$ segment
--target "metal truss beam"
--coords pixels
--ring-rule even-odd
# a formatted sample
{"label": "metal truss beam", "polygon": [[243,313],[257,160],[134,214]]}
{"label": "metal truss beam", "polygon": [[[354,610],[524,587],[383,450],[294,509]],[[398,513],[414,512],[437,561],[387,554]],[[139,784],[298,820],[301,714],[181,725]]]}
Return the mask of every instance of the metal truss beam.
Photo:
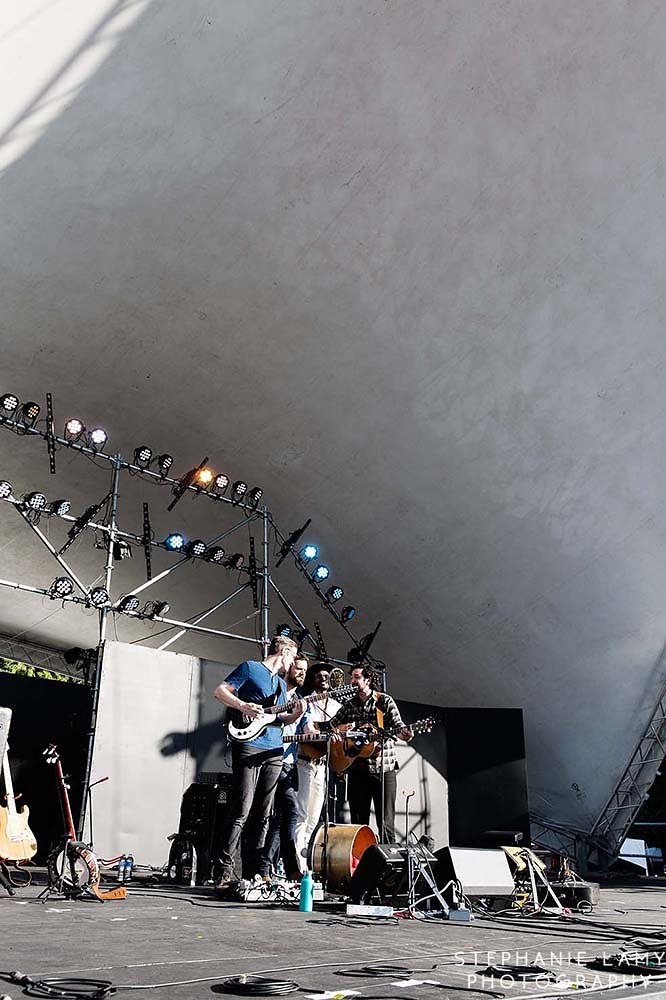
{"label": "metal truss beam", "polygon": [[0,635],[0,657],[41,668],[66,676],[75,677],[79,679],[86,677],[86,670],[79,664],[70,664],[65,661],[63,651],[46,646],[10,636]]}

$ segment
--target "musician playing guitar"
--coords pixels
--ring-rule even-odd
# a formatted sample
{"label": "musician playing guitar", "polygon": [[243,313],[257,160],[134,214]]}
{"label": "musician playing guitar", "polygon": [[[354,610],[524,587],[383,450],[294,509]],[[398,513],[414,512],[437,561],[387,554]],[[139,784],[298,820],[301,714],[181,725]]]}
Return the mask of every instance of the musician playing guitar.
{"label": "musician playing guitar", "polygon": [[[306,705],[299,701],[293,711],[274,716],[275,724],[270,725],[259,735],[247,742],[232,742],[233,795],[221,835],[220,861],[222,865],[221,878],[216,887],[222,893],[235,883],[234,860],[244,828],[248,824],[247,845],[243,852],[244,878],[251,878],[260,871],[268,823],[278,779],[281,773],[283,748],[281,724],[293,722],[303,714]],[[287,686],[281,676],[288,671],[296,656],[298,644],[287,636],[275,636],[271,642],[266,659],[262,662],[251,660],[242,663],[214,690],[214,697],[224,705],[252,718],[260,718],[264,713],[263,702],[284,700]]]}
{"label": "musician playing guitar", "polygon": [[[348,769],[348,798],[352,823],[369,824],[371,802],[374,806],[379,830],[380,842],[395,843],[395,806],[398,763],[395,753],[393,740],[385,740],[383,755],[378,751],[373,758],[358,757]],[[357,690],[355,696],[344,704],[331,722],[318,723],[317,728],[323,732],[331,731],[342,724],[353,723],[356,729],[369,724],[379,730],[388,730],[404,741],[412,740],[413,732],[403,723],[394,698],[377,690],[376,673],[366,666],[352,668],[350,680]],[[382,762],[384,774],[384,830],[381,829],[381,806]]]}

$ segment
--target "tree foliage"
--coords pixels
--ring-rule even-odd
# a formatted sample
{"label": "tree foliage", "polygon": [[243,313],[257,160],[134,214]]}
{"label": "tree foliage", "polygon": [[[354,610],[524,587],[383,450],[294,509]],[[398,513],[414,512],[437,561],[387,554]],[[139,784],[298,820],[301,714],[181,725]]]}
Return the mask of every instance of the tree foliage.
{"label": "tree foliage", "polygon": [[83,678],[66,675],[46,668],[23,663],[18,661],[0,657],[0,672],[8,673],[21,676],[31,677],[59,682],[83,684],[84,682]]}

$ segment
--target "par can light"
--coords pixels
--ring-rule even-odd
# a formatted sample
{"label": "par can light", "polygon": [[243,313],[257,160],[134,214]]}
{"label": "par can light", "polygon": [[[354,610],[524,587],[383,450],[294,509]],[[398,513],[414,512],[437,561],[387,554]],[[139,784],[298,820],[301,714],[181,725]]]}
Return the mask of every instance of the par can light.
{"label": "par can light", "polygon": [[327,566],[323,564],[319,564],[315,569],[313,573],[313,579],[318,582],[322,582],[327,579],[330,574],[330,570]]}
{"label": "par can light", "polygon": [[77,418],[71,418],[65,423],[64,434],[67,441],[72,442],[77,442],[85,432],[85,425]]}
{"label": "par can light", "polygon": [[186,547],[186,551],[189,556],[197,558],[203,556],[207,547],[205,542],[200,539],[196,539],[187,543]]}
{"label": "par can light", "polygon": [[13,490],[12,484],[8,481],[4,480],[0,480],[0,499],[7,499],[12,496]]}
{"label": "par can light", "polygon": [[109,603],[109,595],[106,589],[100,586],[101,587],[94,587],[90,592],[89,599],[90,603],[93,607],[100,608]]}
{"label": "par can light", "polygon": [[168,535],[167,536],[164,543],[167,549],[174,551],[180,551],[185,547],[186,541],[184,536],[181,533],[175,532]]}
{"label": "par can light", "polygon": [[318,547],[312,544],[306,544],[300,551],[299,555],[301,560],[305,562],[309,562],[317,558],[318,554]]}
{"label": "par can light", "polygon": [[341,620],[344,622],[350,621],[357,613],[355,608],[351,606],[344,606],[341,612]]}
{"label": "par can light", "polygon": [[31,492],[24,495],[23,500],[23,505],[29,509],[35,511],[42,511],[46,509],[48,501],[45,495],[40,492]]}
{"label": "par can light", "polygon": [[204,556],[205,560],[211,563],[219,564],[223,563],[225,556],[225,549],[220,546],[211,546],[206,551]]}
{"label": "par can light", "polygon": [[224,493],[228,487],[230,482],[229,477],[224,474],[218,474],[215,478],[214,482],[214,486],[217,491],[221,493]]}
{"label": "par can light", "polygon": [[147,446],[139,446],[134,450],[133,459],[134,464],[138,466],[142,469],[148,468],[152,458],[152,449]]}
{"label": "par can light", "polygon": [[0,396],[0,409],[1,409],[8,413],[15,413],[19,405],[18,397],[15,394],[7,393]]}
{"label": "par can light", "polygon": [[69,513],[71,509],[71,502],[66,499],[60,499],[52,502],[49,506],[49,515],[52,516],[63,517]]}
{"label": "par can light", "polygon": [[58,577],[53,582],[49,590],[49,596],[53,599],[63,598],[71,595],[74,590],[74,585],[71,579],[67,577]]}
{"label": "par can light", "polygon": [[329,587],[325,595],[326,598],[329,603],[333,603],[341,599],[344,595],[344,591],[342,587],[334,585]]}
{"label": "par can light", "polygon": [[140,606],[140,601],[138,597],[132,593],[122,598],[118,603],[117,610],[124,613],[129,612],[137,612]]}

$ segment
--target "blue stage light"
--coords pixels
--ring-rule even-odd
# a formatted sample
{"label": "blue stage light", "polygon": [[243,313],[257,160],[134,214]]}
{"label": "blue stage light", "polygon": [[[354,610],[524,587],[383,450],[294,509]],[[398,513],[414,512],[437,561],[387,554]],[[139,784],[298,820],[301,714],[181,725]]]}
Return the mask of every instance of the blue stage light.
{"label": "blue stage light", "polygon": [[341,619],[344,623],[350,620],[356,615],[356,609],[352,606],[344,606],[341,612]]}
{"label": "blue stage light", "polygon": [[170,533],[165,539],[165,546],[172,551],[181,551],[185,545],[185,537],[180,533],[176,532],[174,533]]}
{"label": "blue stage light", "polygon": [[322,564],[321,564],[316,567],[313,574],[313,578],[318,582],[322,582],[328,578],[330,571],[328,567]]}
{"label": "blue stage light", "polygon": [[318,554],[318,547],[312,544],[306,544],[301,550],[299,554],[301,559],[306,562],[312,561],[313,559],[317,558]]}

